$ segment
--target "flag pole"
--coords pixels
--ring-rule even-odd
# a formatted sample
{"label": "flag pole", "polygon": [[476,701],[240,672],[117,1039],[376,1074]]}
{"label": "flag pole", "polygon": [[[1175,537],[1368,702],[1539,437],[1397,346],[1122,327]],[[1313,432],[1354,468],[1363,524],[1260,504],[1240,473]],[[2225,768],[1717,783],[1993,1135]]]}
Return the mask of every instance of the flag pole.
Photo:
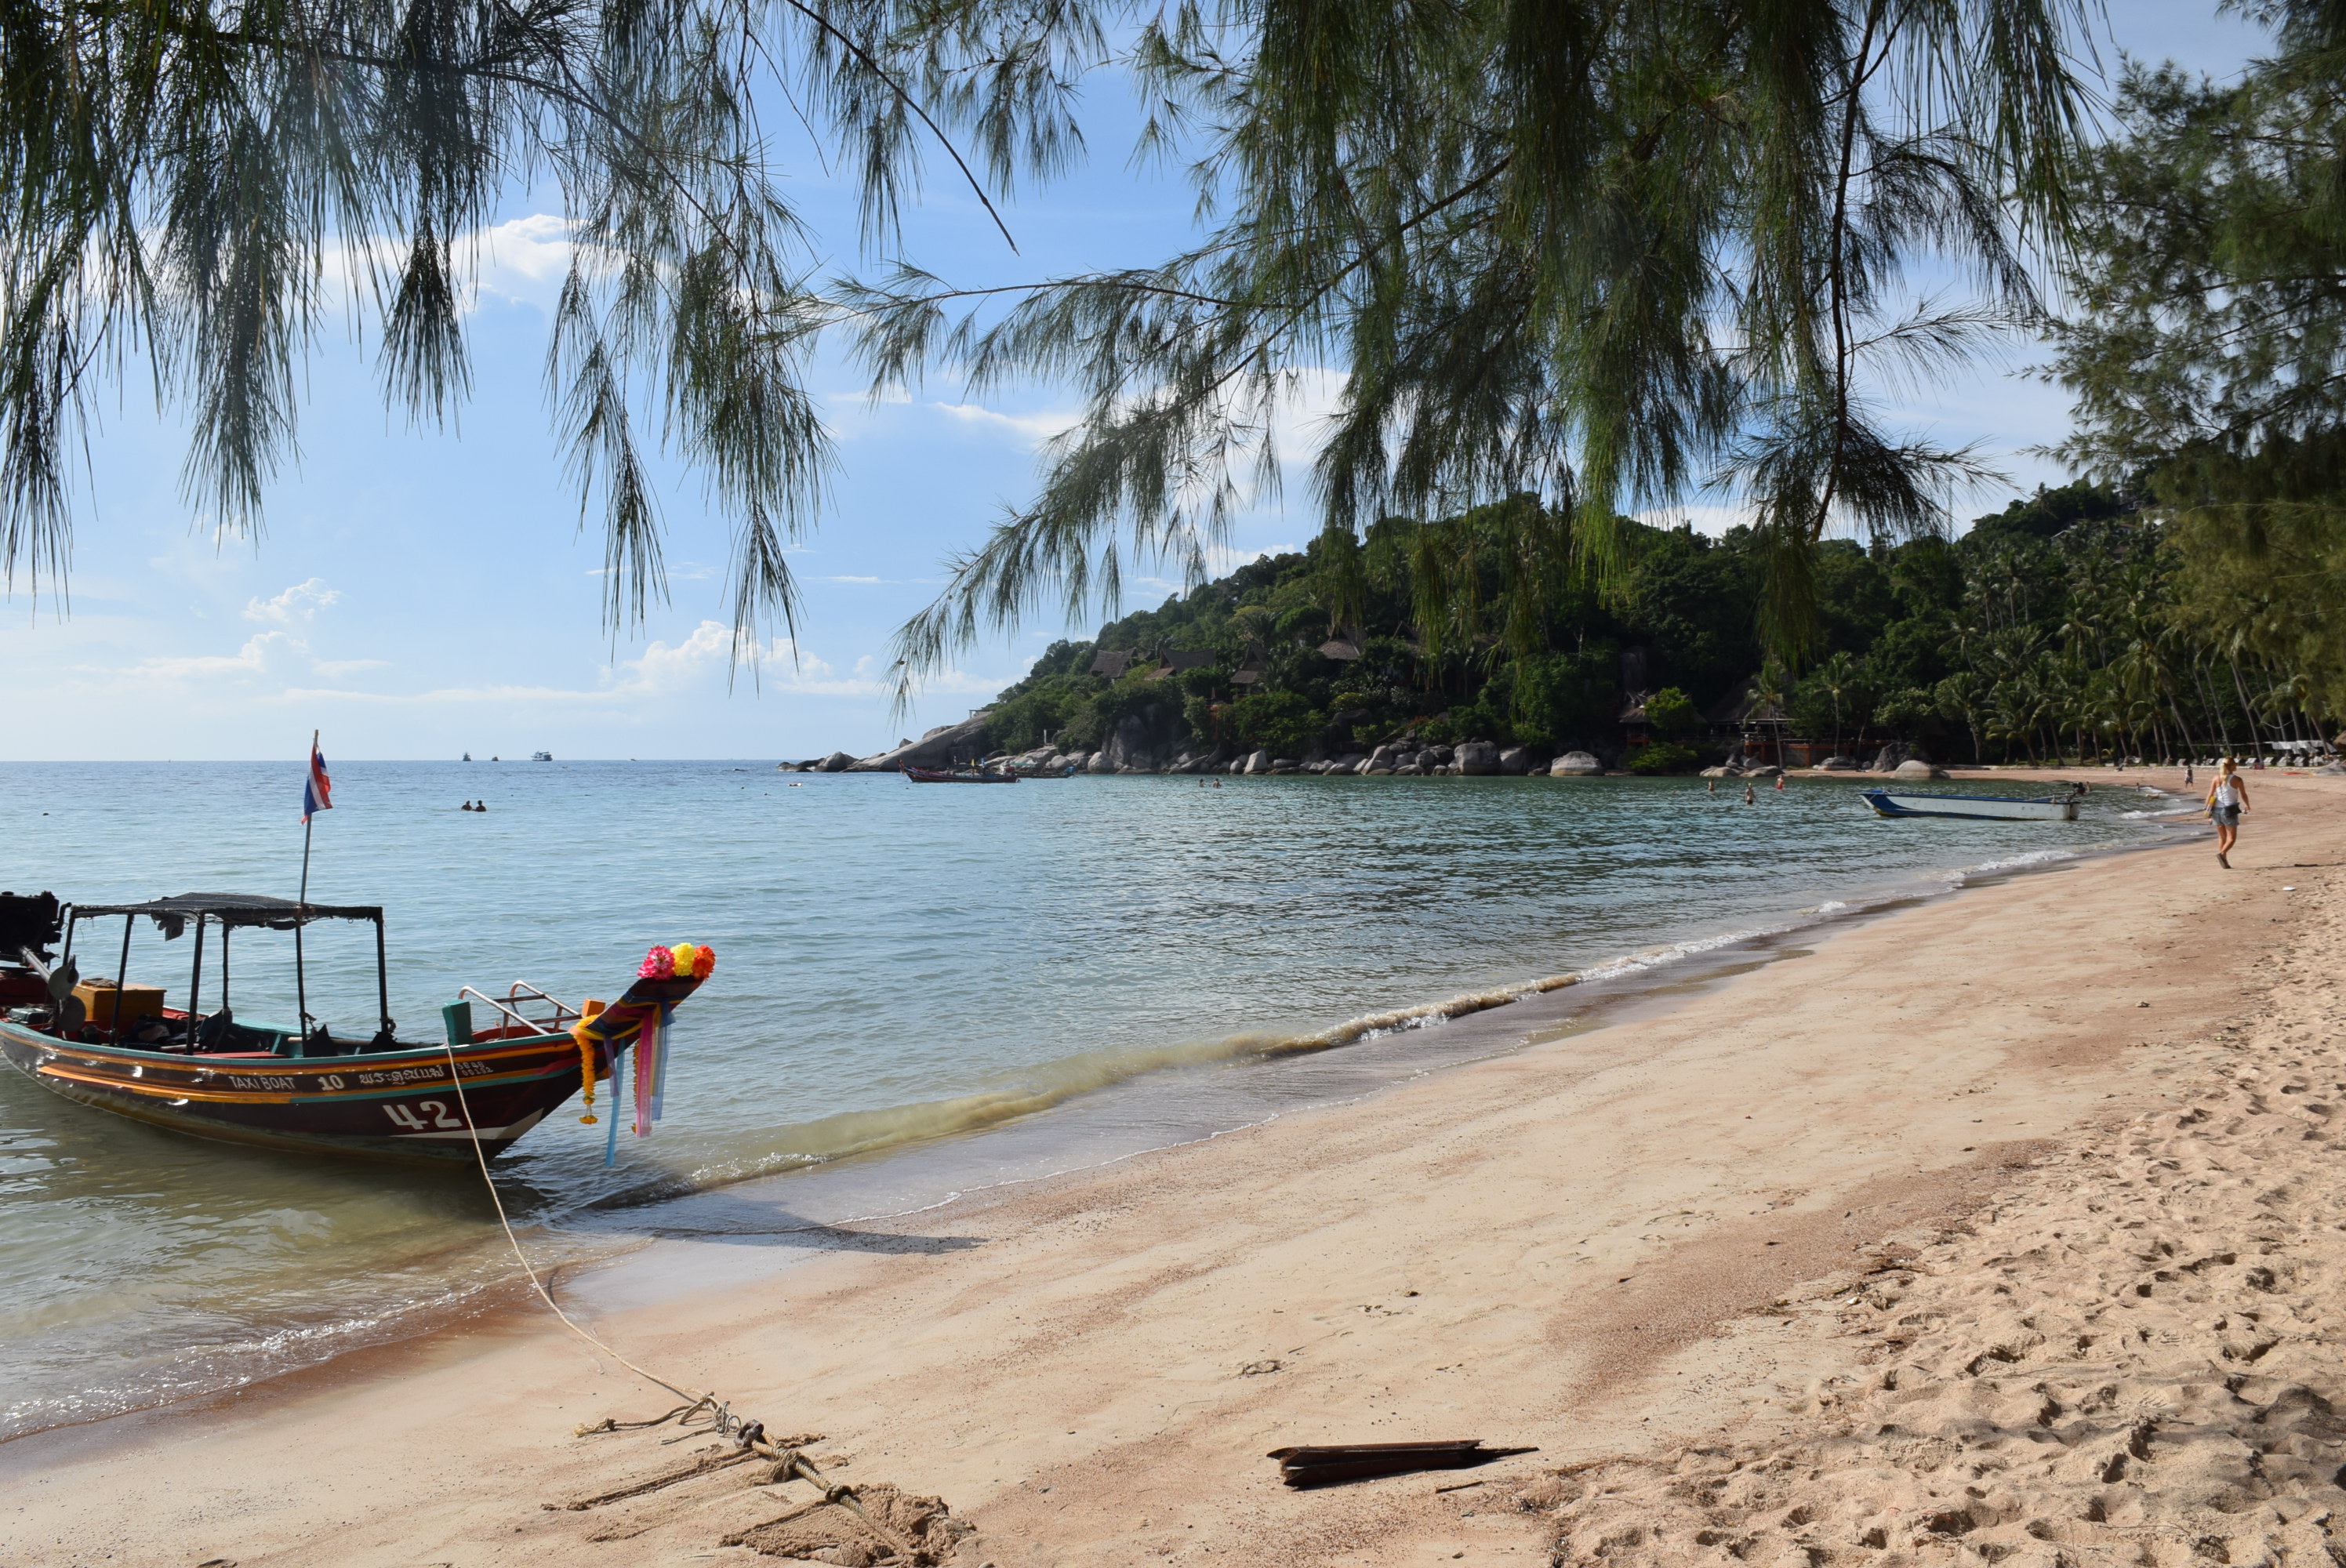
{"label": "flag pole", "polygon": [[[306,983],[302,947],[302,930],[306,914],[306,893],[314,811],[304,811],[304,845],[294,932],[296,950],[298,1029],[306,1043],[311,1020],[306,1007]],[[313,728],[312,759],[316,756],[321,733]],[[311,759],[305,759],[305,769],[312,765]]]}

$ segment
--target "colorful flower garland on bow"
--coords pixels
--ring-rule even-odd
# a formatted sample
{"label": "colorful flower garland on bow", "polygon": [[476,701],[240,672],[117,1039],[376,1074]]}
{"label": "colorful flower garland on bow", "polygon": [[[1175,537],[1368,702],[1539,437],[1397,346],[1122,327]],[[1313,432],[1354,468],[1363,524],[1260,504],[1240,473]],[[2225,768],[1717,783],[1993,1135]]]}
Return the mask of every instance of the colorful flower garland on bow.
{"label": "colorful flower garland on bow", "polygon": [[[607,1009],[599,1002],[588,1001],[570,1032],[580,1052],[583,1102],[582,1124],[594,1125],[598,1119],[593,1113],[595,1084],[607,1075],[600,1071],[595,1044],[616,1034],[635,1033],[642,1046],[638,1058],[636,1129],[638,1135],[648,1135],[650,1122],[658,1118],[658,1092],[664,1080],[665,1053],[661,1048],[660,1031],[666,1010],[664,1004],[623,1002],[617,1009]],[[638,968],[638,980],[705,979],[714,971],[714,951],[709,945],[681,942],[669,947],[653,946]]]}

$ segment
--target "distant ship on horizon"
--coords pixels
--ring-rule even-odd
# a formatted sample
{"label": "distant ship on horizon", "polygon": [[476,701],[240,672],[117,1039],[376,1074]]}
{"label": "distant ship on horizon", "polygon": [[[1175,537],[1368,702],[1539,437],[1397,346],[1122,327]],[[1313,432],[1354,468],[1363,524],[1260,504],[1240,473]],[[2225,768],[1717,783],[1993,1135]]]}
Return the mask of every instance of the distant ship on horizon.
{"label": "distant ship on horizon", "polygon": [[550,762],[554,760],[553,755],[547,751],[540,750],[533,753],[531,760],[542,762]]}

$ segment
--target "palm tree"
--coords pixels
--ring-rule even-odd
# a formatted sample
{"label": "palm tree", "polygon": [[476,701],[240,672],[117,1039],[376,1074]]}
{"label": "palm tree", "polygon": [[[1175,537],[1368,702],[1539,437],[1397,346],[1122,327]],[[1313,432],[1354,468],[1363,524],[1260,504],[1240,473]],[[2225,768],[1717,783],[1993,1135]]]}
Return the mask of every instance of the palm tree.
{"label": "palm tree", "polygon": [[1844,700],[1856,697],[1861,673],[1857,666],[1845,650],[1837,650],[1819,667],[1813,675],[1831,698],[1834,715],[1833,755],[1840,756],[1841,749],[1841,739]]}
{"label": "palm tree", "polygon": [[1776,721],[1777,757],[1773,759],[1780,766],[1784,761],[1781,744],[1784,725],[1780,717],[1786,712],[1791,682],[1783,666],[1772,658],[1762,662],[1762,667],[1747,690],[1746,695],[1755,713],[1772,710],[1780,716]]}
{"label": "palm tree", "polygon": [[1966,671],[1943,678],[1933,690],[1941,713],[1951,718],[1959,718],[1964,725],[1973,743],[1975,764],[1984,761],[1983,734],[1990,684],[1978,675]]}

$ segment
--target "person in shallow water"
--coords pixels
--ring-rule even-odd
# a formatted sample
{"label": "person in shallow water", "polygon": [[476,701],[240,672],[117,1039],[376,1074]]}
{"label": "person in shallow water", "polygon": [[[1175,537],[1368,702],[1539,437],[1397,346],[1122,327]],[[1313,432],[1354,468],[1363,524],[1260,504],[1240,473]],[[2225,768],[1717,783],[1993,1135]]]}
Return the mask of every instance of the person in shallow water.
{"label": "person in shallow water", "polygon": [[1756,795],[1754,786],[1747,781],[1743,804],[1751,805],[1756,803]]}
{"label": "person in shallow water", "polygon": [[2229,870],[2229,850],[2236,845],[2240,816],[2249,807],[2244,780],[2238,776],[2235,759],[2226,757],[2219,765],[2207,796],[2208,813],[2217,830],[2218,862]]}

